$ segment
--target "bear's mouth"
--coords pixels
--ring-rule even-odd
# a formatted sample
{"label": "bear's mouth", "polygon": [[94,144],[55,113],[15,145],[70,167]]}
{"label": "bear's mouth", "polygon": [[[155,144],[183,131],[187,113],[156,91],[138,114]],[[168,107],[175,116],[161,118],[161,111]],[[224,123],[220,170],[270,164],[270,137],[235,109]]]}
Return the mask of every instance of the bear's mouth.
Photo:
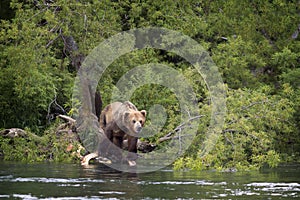
{"label": "bear's mouth", "polygon": [[136,133],[140,133],[142,131],[142,127],[137,127],[136,129]]}

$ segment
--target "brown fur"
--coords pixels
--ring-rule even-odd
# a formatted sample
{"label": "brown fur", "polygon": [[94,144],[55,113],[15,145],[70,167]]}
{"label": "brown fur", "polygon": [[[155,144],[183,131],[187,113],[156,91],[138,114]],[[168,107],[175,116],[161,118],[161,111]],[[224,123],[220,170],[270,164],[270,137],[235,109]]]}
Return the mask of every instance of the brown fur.
{"label": "brown fur", "polygon": [[120,119],[123,113],[130,110],[134,111],[138,111],[138,110],[131,102],[127,101],[123,103],[119,102],[115,102],[110,104],[105,107],[101,113],[99,121],[100,125],[100,126],[103,130],[105,129],[107,124],[113,121],[113,119],[118,120],[122,120]]}
{"label": "brown fur", "polygon": [[[136,160],[138,134],[141,130],[144,125],[146,118],[146,110],[139,111],[131,102],[127,101],[123,103],[119,102],[115,102],[111,104],[104,108],[100,116],[100,126],[104,131],[107,137],[113,144],[122,149],[123,140],[126,138],[128,139],[128,151],[134,153],[127,157],[129,165],[135,165],[134,159]],[[119,156],[121,156],[121,152],[119,152]]]}

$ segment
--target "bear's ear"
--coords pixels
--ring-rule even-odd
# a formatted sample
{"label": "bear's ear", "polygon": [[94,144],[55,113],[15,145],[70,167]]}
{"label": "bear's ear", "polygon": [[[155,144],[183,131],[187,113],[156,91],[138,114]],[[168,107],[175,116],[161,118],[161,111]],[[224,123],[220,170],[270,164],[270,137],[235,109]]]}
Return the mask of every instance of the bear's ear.
{"label": "bear's ear", "polygon": [[142,115],[146,118],[146,114],[147,114],[146,110],[142,110],[140,111]]}

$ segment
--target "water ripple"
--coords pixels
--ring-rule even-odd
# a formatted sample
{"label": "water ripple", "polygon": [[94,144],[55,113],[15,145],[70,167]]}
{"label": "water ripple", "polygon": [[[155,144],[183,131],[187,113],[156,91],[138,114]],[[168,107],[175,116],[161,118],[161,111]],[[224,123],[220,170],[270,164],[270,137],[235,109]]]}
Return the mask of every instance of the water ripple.
{"label": "water ripple", "polygon": [[206,186],[221,185],[225,185],[228,183],[224,182],[212,182],[200,180],[195,180],[197,181],[151,181],[145,182],[147,181],[141,181],[137,182],[137,184],[142,185],[199,185]]}
{"label": "water ripple", "polygon": [[15,178],[11,175],[7,176],[0,176],[0,182],[8,182],[6,181],[13,182],[29,182],[48,183],[87,183],[85,182],[94,183],[103,183],[106,181],[99,179],[80,178],[72,179],[74,178],[53,178],[35,177],[17,177]]}

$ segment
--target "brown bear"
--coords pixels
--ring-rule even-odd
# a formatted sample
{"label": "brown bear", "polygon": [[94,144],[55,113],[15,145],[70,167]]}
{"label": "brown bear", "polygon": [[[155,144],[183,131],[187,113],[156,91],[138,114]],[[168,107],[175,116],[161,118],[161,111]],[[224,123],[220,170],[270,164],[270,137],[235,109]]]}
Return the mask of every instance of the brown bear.
{"label": "brown bear", "polygon": [[[135,166],[136,164],[135,160],[137,159],[137,145],[138,135],[141,131],[146,119],[146,111],[144,110],[139,111],[131,102],[127,101],[123,103],[119,102],[115,102],[107,106],[101,113],[99,123],[100,121],[100,126],[104,131],[107,137],[112,143],[118,147],[119,152],[114,152],[120,161],[122,158],[121,154],[122,154],[121,150],[123,146],[123,142],[125,138],[128,140],[128,151],[133,153],[129,153],[127,157],[128,164],[131,166]],[[100,152],[104,150],[104,148],[111,148],[107,146],[106,147],[102,146]]]}

